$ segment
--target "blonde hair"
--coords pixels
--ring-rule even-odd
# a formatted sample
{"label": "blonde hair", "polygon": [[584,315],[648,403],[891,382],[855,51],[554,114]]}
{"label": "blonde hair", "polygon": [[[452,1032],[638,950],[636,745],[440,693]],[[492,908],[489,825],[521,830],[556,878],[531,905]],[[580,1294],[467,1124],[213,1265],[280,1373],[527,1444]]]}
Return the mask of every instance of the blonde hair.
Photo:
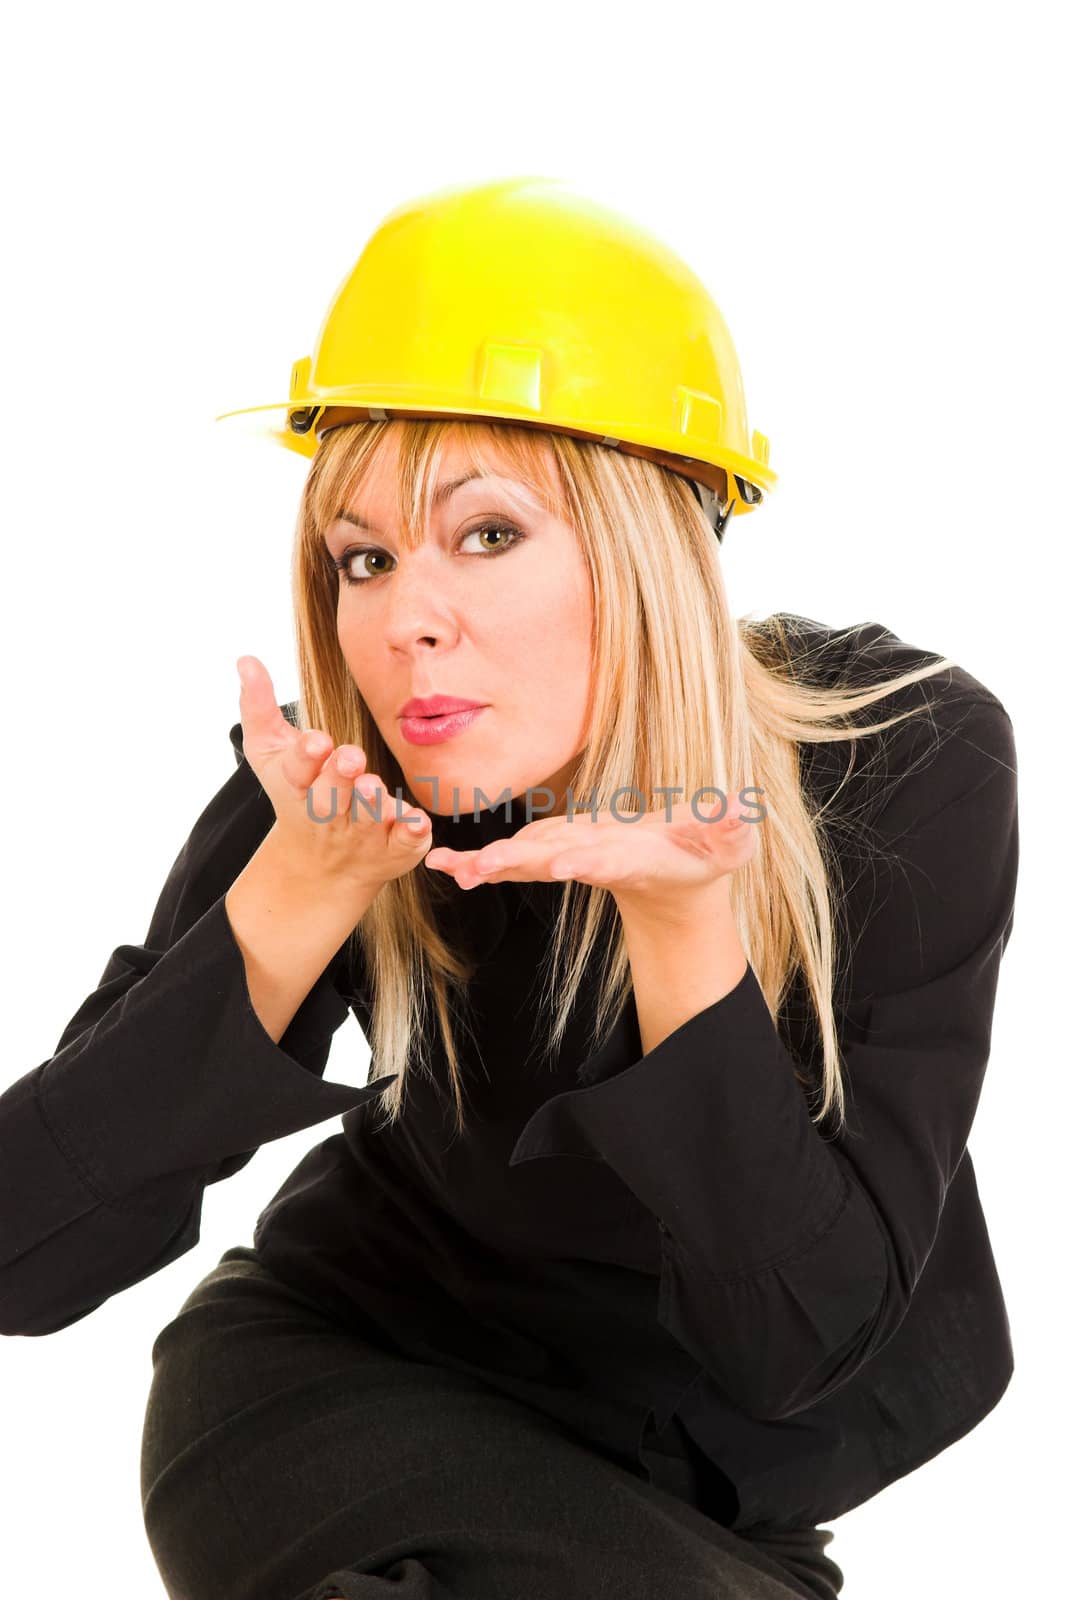
{"label": "blonde hair", "polygon": [[[729,616],[717,541],[687,481],[656,462],[546,429],[479,420],[394,418],[338,426],[321,439],[301,494],[292,566],[300,694],[296,726],[326,730],[336,743],[356,743],[388,790],[416,804],[347,667],[335,633],[339,576],[325,547],[324,530],[368,474],[387,434],[396,438],[401,542],[411,549],[426,536],[442,448],[458,434],[477,468],[497,470],[481,449],[489,441],[510,472],[574,530],[590,574],[594,610],[590,734],[571,788],[578,799],[636,788],[645,797],[672,786],[686,796],[711,785],[728,794],[749,785],[770,796],[754,857],[731,876],[731,900],[741,940],[775,1024],[790,982],[802,976],[821,1043],[821,1102],[814,1121],[844,1111],[842,1060],[833,1011],[834,908],[842,891],[825,818],[830,805],[815,808],[801,781],[800,745],[868,737],[928,707],[927,702],[860,729],[854,715],[889,695],[956,664],[941,657],[870,686],[840,688],[804,681],[783,625]],[[385,884],[352,932],[350,953],[363,955],[373,997],[370,1037],[373,1078],[396,1074],[377,1102],[389,1124],[401,1115],[407,1070],[426,1068],[426,1008],[431,995],[450,1074],[458,1128],[465,1126],[456,1032],[475,967],[467,954],[445,941],[436,916],[443,887],[431,871],[415,869]],[[620,920],[609,891],[568,881],[550,949],[548,1052],[557,1052],[601,929],[610,939],[597,1001],[595,1051],[616,1024],[631,986]],[[807,1063],[794,1062],[795,1075],[804,1086],[813,1080]]]}

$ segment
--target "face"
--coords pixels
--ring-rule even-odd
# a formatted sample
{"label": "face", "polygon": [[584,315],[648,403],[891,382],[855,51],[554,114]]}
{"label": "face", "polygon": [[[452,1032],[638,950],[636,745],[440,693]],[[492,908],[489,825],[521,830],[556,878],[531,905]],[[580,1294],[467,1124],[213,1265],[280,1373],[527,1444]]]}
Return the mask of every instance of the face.
{"label": "face", "polygon": [[[474,470],[459,440],[450,440],[443,453],[431,526],[426,541],[412,551],[399,545],[394,442],[388,441],[348,513],[367,527],[340,516],[324,531],[329,555],[341,562],[336,632],[348,668],[419,806],[439,814],[485,809],[510,795],[524,821],[525,791],[544,785],[554,796],[531,795],[537,816],[566,811],[566,790],[585,744],[592,650],[592,590],[573,528],[550,515],[530,489],[509,476],[498,453],[491,452],[492,477],[473,477],[453,489],[447,486]],[[434,697],[464,700],[479,708],[455,715],[409,716],[406,703]]]}

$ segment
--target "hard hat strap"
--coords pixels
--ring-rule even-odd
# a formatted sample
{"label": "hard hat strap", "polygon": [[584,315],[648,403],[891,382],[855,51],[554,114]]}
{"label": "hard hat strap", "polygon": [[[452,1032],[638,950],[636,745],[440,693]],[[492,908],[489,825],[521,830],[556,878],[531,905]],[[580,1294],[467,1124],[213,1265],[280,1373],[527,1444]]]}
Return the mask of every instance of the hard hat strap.
{"label": "hard hat strap", "polygon": [[[701,482],[689,479],[689,482],[720,543],[721,543],[736,503],[732,498],[724,510],[716,492]],[[744,480],[737,479],[738,489]]]}

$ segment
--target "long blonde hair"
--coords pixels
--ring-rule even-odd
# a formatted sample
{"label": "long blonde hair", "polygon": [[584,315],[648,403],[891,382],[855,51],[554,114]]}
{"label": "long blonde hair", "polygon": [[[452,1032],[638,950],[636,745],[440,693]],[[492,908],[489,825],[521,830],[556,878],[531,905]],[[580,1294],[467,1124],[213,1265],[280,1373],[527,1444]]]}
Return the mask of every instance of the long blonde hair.
{"label": "long blonde hair", "polygon": [[[408,549],[425,538],[443,446],[458,433],[475,467],[496,470],[480,449],[486,440],[553,515],[573,527],[590,574],[594,613],[590,732],[572,787],[577,800],[634,788],[647,798],[671,785],[685,796],[711,785],[728,794],[748,785],[769,796],[754,857],[731,877],[732,905],[742,943],[775,1023],[790,983],[802,976],[820,1039],[821,1102],[814,1121],[844,1112],[842,1061],[833,1011],[834,909],[841,891],[823,808],[815,808],[802,785],[799,745],[868,737],[928,707],[928,702],[859,728],[854,715],[895,692],[956,664],[941,657],[870,686],[848,689],[804,681],[783,628],[730,617],[716,538],[687,482],[656,462],[553,431],[485,420],[394,418],[339,426],[323,436],[311,464],[299,505],[293,564],[296,641],[300,687],[296,726],[326,730],[336,743],[356,743],[388,790],[416,803],[352,678],[336,637],[338,574],[325,547],[324,530],[369,473],[387,434],[395,438],[402,541]],[[456,1031],[474,967],[467,954],[445,941],[437,919],[441,886],[430,871],[415,869],[384,885],[353,931],[350,950],[364,960],[373,996],[370,1032],[373,1078],[396,1074],[377,1102],[389,1124],[401,1115],[407,1070],[426,1066],[426,1007],[431,995],[448,1064],[458,1127],[465,1126]],[[548,1052],[558,1049],[601,929],[611,938],[598,995],[593,1049],[598,1049],[619,1018],[631,986],[621,923],[608,890],[566,882],[550,951]],[[794,1062],[798,1081],[811,1082],[807,1064]]]}

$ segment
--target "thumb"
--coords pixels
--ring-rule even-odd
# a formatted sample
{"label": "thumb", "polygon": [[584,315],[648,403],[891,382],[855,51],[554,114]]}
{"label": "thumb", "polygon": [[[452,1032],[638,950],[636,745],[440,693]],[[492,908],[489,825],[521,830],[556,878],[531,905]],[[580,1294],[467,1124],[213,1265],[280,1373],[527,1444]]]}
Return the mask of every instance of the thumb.
{"label": "thumb", "polygon": [[286,745],[295,733],[277,702],[271,678],[263,663],[253,655],[242,655],[236,663],[241,686],[239,700],[240,716],[245,742],[250,738],[262,745]]}

